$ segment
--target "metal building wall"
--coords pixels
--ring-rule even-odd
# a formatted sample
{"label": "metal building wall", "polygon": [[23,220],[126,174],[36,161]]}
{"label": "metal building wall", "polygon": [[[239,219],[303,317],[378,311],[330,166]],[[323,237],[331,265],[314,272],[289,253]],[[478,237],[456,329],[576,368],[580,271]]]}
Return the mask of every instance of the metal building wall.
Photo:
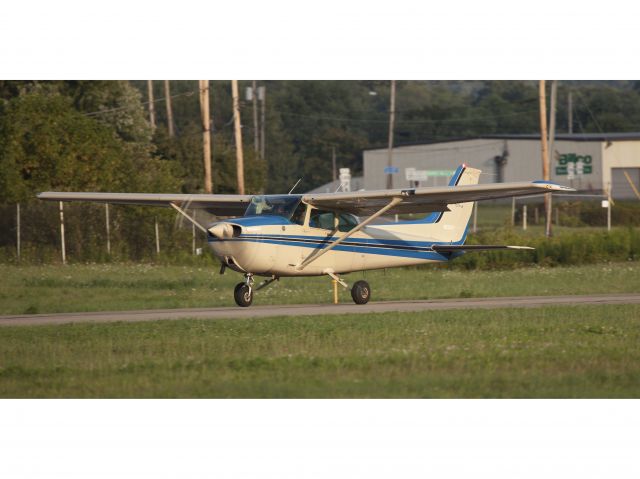
{"label": "metal building wall", "polygon": [[[394,187],[410,187],[405,177],[405,168],[413,168],[424,170],[453,170],[462,163],[482,170],[481,183],[497,182],[497,170],[495,157],[503,155],[506,147],[508,154],[508,159],[503,171],[504,182],[536,180],[542,178],[541,154],[540,141],[533,139],[472,139],[441,143],[407,146],[394,148],[393,165],[399,168],[399,172],[394,175]],[[574,141],[560,140],[555,143],[555,154],[551,159],[551,180],[566,185],[573,184],[576,188],[599,190],[603,188],[602,153],[602,143],[598,141]],[[387,149],[364,151],[364,187],[368,190],[383,189],[387,186],[384,170],[387,164]],[[592,171],[570,181],[566,172],[566,162],[588,161]],[[421,186],[445,185],[445,178],[431,178]]]}
{"label": "metal building wall", "polygon": [[623,172],[626,171],[637,190],[640,190],[640,182],[637,175],[634,174],[640,166],[640,141],[619,141],[617,142],[603,143],[602,147],[605,170],[603,176],[603,184],[606,188],[611,182],[612,195],[614,198],[625,199],[637,199],[636,195]]}
{"label": "metal building wall", "polygon": [[[394,148],[393,165],[399,168],[399,173],[393,175],[394,187],[406,187],[410,185],[405,176],[405,168],[413,168],[431,170],[455,170],[460,164],[464,163],[470,166],[482,169],[485,174],[481,175],[480,183],[488,183],[493,182],[493,173],[493,166],[488,164],[492,162],[494,157],[502,154],[505,142],[504,140],[495,140],[475,139],[423,145],[403,146]],[[369,150],[364,152],[364,188],[369,190],[386,189],[386,176],[384,172],[388,159],[387,149]],[[423,186],[443,185],[447,183],[446,178],[431,178]]]}

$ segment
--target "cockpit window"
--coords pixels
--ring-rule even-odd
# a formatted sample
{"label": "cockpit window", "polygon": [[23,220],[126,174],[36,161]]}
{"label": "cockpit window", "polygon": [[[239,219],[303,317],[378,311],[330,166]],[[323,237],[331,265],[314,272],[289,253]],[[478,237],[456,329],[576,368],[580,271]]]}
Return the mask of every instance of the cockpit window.
{"label": "cockpit window", "polygon": [[338,230],[342,232],[347,232],[351,230],[356,227],[359,223],[358,219],[354,215],[347,213],[340,213],[338,216]]}
{"label": "cockpit window", "polygon": [[298,225],[303,226],[306,218],[306,214],[307,206],[305,203],[300,202],[293,214],[291,218],[291,222]]}
{"label": "cockpit window", "polygon": [[252,197],[251,201],[245,213],[245,216],[266,215],[283,217],[289,220],[301,201],[301,197],[294,195],[283,195],[279,196],[263,195],[257,195]]}
{"label": "cockpit window", "polygon": [[310,215],[309,224],[310,227],[331,230],[335,230],[335,217],[334,212],[321,210],[313,209]]}

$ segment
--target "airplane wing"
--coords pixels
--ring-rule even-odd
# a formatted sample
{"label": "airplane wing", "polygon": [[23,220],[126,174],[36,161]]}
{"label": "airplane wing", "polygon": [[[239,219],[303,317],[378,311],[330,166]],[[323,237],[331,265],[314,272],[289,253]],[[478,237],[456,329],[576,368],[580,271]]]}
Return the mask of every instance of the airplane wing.
{"label": "airplane wing", "polygon": [[347,193],[320,193],[303,195],[304,201],[318,208],[346,212],[362,216],[366,216],[376,212],[387,205],[395,197],[403,200],[386,212],[390,214],[421,213],[443,211],[450,211],[447,205],[451,204],[485,200],[559,192],[576,191],[571,188],[544,181],[534,181],[532,182],[521,182],[475,185],[419,188],[353,192]]}
{"label": "airplane wing", "polygon": [[140,193],[93,193],[71,192],[44,192],[37,195],[38,199],[53,201],[77,201],[132,205],[170,207],[201,209],[217,216],[242,216],[251,200],[251,195],[190,194],[162,194]]}

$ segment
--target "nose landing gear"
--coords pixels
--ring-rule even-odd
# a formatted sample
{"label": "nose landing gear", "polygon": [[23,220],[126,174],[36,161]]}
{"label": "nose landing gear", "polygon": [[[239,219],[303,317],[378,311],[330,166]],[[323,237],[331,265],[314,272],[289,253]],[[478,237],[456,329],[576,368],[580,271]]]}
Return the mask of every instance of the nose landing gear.
{"label": "nose landing gear", "polygon": [[253,274],[247,273],[245,276],[245,281],[237,284],[234,290],[234,298],[237,305],[243,307],[247,307],[251,305],[253,300]]}
{"label": "nose landing gear", "polygon": [[252,304],[253,296],[254,291],[258,291],[280,278],[273,275],[271,278],[265,280],[254,289],[253,285],[254,283],[253,273],[247,273],[245,276],[245,281],[237,284],[234,290],[234,298],[238,306],[247,307]]}

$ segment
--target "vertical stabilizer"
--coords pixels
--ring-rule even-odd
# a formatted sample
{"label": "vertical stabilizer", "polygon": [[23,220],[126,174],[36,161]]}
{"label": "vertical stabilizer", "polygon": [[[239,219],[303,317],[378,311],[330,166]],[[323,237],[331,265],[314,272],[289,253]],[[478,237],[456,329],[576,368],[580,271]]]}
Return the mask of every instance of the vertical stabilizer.
{"label": "vertical stabilizer", "polygon": [[[441,230],[436,233],[439,241],[452,242],[462,244],[466,238],[466,234],[469,222],[474,206],[474,202],[468,202],[466,203],[457,203],[448,205],[449,211],[442,213],[439,218],[434,224],[434,226],[440,225]],[[464,166],[459,167],[452,179],[455,183],[449,186],[465,186],[478,184],[479,180],[480,170]]]}
{"label": "vertical stabilizer", "polygon": [[[428,215],[422,220],[402,222],[398,223],[400,225],[406,225],[406,232],[423,237],[429,240],[440,243],[462,244],[466,238],[466,233],[470,218],[473,210],[474,202],[469,202],[465,203],[454,203],[448,205],[449,211],[443,212],[435,212]],[[455,172],[450,181],[448,186],[452,187],[478,184],[481,171],[477,169],[461,165]]]}

